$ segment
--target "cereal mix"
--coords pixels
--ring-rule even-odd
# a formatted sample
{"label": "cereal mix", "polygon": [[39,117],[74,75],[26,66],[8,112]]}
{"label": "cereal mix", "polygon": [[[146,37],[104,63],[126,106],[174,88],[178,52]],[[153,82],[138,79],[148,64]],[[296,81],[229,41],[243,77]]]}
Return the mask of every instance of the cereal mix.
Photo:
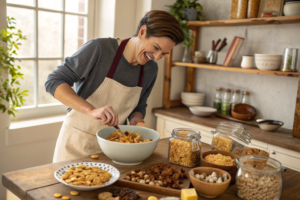
{"label": "cereal mix", "polygon": [[99,186],[106,182],[110,179],[112,175],[108,171],[104,170],[102,170],[98,167],[94,166],[95,167],[91,167],[83,165],[79,165],[78,167],[72,167],[65,171],[65,173],[62,177],[63,180],[67,183],[73,185],[92,186]]}
{"label": "cereal mix", "polygon": [[[192,149],[192,143],[185,140],[177,139],[172,139],[170,143],[169,161],[172,162],[189,167],[192,167],[198,164],[200,161],[201,144],[199,144],[200,148],[200,150],[196,152],[193,152]],[[193,147],[196,148],[196,145]]]}
{"label": "cereal mix", "polygon": [[236,166],[235,160],[229,156],[227,156],[223,155],[219,153],[217,154],[211,154],[207,155],[204,159],[209,162],[212,163],[223,166]]}
{"label": "cereal mix", "polygon": [[215,150],[218,150],[230,152],[232,151],[232,140],[222,137],[218,136],[215,136],[213,139],[213,146]]}
{"label": "cereal mix", "polygon": [[119,130],[115,131],[117,132],[112,132],[112,136],[108,136],[107,135],[106,140],[117,142],[124,143],[140,143],[149,142],[153,140],[151,139],[141,139],[141,135],[140,133],[136,133],[136,135],[133,131],[129,132],[125,131],[124,134]]}

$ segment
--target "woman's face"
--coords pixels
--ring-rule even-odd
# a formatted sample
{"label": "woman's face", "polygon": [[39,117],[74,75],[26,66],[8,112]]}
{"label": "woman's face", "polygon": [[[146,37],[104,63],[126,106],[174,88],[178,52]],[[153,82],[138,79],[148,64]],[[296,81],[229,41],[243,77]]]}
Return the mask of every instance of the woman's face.
{"label": "woman's face", "polygon": [[142,26],[138,35],[139,39],[140,39],[138,45],[137,44],[136,58],[137,62],[141,65],[143,65],[148,62],[148,61],[153,60],[157,61],[163,57],[164,55],[169,54],[172,49],[172,48],[177,44],[168,37],[152,37],[146,38],[146,26]]}

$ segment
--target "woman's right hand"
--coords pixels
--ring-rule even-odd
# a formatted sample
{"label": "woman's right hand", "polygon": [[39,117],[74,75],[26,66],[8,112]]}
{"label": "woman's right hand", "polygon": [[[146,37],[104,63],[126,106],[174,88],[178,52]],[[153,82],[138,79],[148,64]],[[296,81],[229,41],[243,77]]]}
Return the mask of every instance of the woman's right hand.
{"label": "woman's right hand", "polygon": [[113,126],[118,125],[118,115],[110,105],[108,105],[100,108],[96,108],[90,111],[88,115],[97,120],[100,120],[104,125]]}

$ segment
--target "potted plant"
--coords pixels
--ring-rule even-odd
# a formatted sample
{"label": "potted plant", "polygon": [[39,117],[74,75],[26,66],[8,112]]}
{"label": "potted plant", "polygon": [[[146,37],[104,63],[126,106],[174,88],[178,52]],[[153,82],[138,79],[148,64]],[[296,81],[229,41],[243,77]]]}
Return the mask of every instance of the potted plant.
{"label": "potted plant", "polygon": [[[194,38],[191,37],[190,34],[188,26],[187,21],[198,20],[203,21],[204,19],[200,12],[201,11],[203,10],[202,6],[196,1],[198,0],[178,0],[172,5],[165,5],[170,8],[170,12],[180,23],[180,25],[184,33],[185,37],[185,39],[183,45],[188,48],[189,48],[193,46],[192,41],[193,43]],[[195,19],[193,19],[189,17],[193,17]]]}
{"label": "potted plant", "polygon": [[7,17],[7,28],[0,31],[0,114],[14,115],[15,120],[17,112],[16,108],[22,106],[25,100],[23,97],[28,95],[28,90],[20,91],[19,85],[20,85],[19,79],[23,79],[23,75],[20,71],[21,67],[19,65],[15,65],[15,60],[18,60],[13,56],[17,55],[17,50],[19,49],[19,45],[21,45],[20,41],[26,39],[26,37],[22,35],[22,31],[18,30],[16,31],[14,26],[15,22],[14,23],[14,18]]}

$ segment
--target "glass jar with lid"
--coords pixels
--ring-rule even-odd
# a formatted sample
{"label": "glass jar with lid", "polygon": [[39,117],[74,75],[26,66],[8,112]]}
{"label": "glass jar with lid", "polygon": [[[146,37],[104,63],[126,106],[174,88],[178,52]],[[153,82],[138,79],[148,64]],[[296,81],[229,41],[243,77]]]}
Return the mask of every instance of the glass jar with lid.
{"label": "glass jar with lid", "polygon": [[201,140],[200,131],[194,129],[184,128],[177,128],[172,131],[172,136],[169,141],[168,161],[171,163],[180,165],[186,167],[194,167],[200,164],[201,143],[200,138]]}
{"label": "glass jar with lid", "polygon": [[240,151],[244,149],[251,143],[252,135],[244,128],[242,124],[238,123],[230,122],[220,122],[217,126],[216,130],[214,133],[212,130],[213,137],[211,146],[211,150],[218,150],[230,152]]}
{"label": "glass jar with lid", "polygon": [[222,114],[226,114],[226,115],[230,114],[230,103],[231,93],[231,89],[225,89],[225,93],[224,93],[221,105],[221,112]]}
{"label": "glass jar with lid", "polygon": [[245,200],[252,199],[262,199],[279,200],[281,195],[282,187],[281,167],[281,163],[274,159],[267,157],[259,155],[245,155],[236,160],[237,165],[238,167],[238,171],[236,177],[236,182],[237,194],[240,198]]}
{"label": "glass jar with lid", "polygon": [[213,103],[213,107],[218,110],[216,111],[218,112],[222,111],[221,110],[222,97],[221,96],[222,92],[222,88],[218,87],[217,89],[216,87],[216,93]]}

